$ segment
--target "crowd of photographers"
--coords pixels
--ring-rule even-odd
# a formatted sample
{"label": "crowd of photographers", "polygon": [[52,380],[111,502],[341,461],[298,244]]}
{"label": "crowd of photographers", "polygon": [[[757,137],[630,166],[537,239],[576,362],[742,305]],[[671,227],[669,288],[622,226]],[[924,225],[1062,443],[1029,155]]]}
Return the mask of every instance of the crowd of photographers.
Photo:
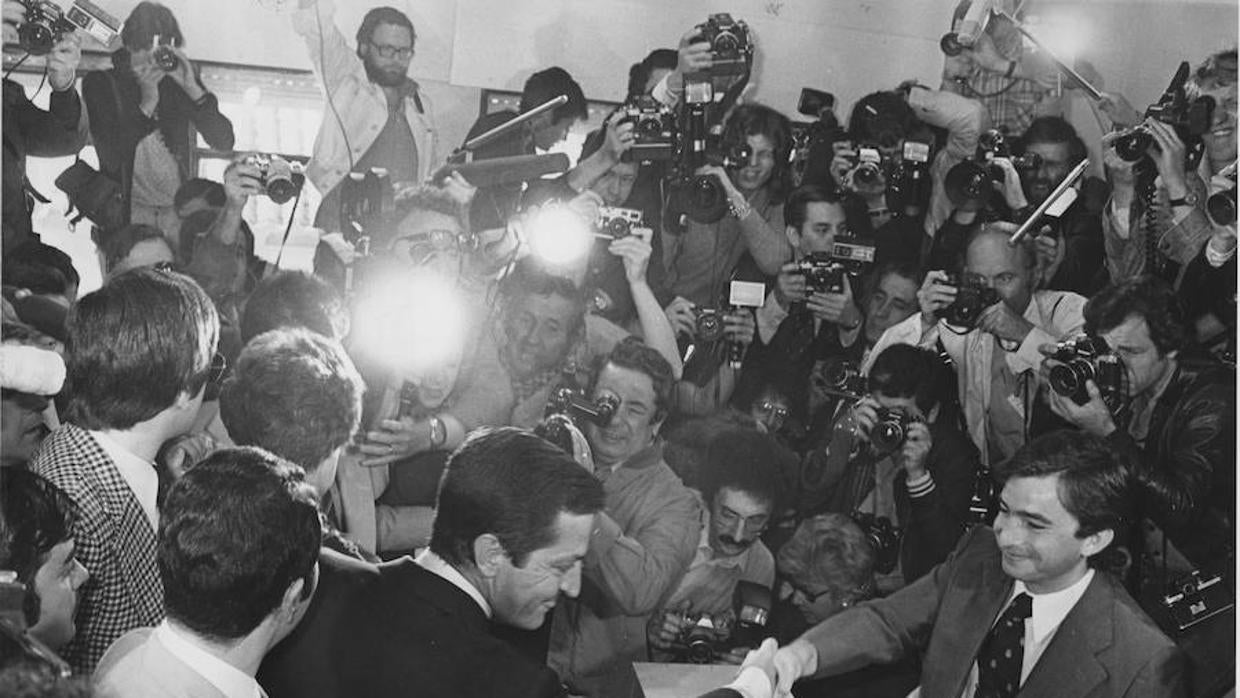
{"label": "crowd of photographers", "polygon": [[[633,661],[757,663],[750,651],[767,635],[786,643],[846,608],[892,595],[943,568],[1000,509],[996,477],[1054,431],[1082,432],[1128,463],[1137,514],[1114,526],[1115,543],[1090,563],[1115,577],[1186,654],[1196,695],[1221,695],[1234,684],[1236,228],[1236,50],[1181,67],[1165,93],[1143,113],[1021,44],[1017,23],[1001,13],[972,35],[958,11],[939,89],[909,81],[862,97],[841,126],[830,94],[806,88],[799,107],[807,123],[742,98],[758,48],[746,23],[720,13],[631,67],[625,103],[589,136],[573,168],[548,153],[588,111],[581,87],[558,66],[529,76],[518,111],[482,116],[444,166],[432,102],[407,75],[418,34],[406,16],[390,7],[367,12],[351,48],[335,25],[330,0],[302,0],[294,19],[326,92],[325,118],[308,165],[265,154],[238,154],[218,183],[194,177],[196,140],[231,151],[234,131],[192,62],[171,11],[142,1],[125,22],[110,70],[86,73],[77,96],[78,28],[107,22],[92,14],[66,18],[44,3],[5,0],[5,44],[45,58],[51,105],[38,109],[15,81],[4,80],[4,379],[0,483],[0,631],[11,681],[51,682],[47,672],[91,676],[100,695],[164,695],[183,678],[149,669],[165,650],[184,662],[229,647],[228,669],[203,659],[198,676],[226,695],[389,695],[419,680],[419,659],[397,680],[387,665],[435,640],[386,630],[386,608],[356,592],[378,562],[408,555],[480,604],[513,654],[466,689],[444,678],[443,695],[547,694],[630,695],[638,686]],[[557,445],[593,476],[558,512],[591,518],[588,547],[574,557],[545,530],[526,534],[507,574],[492,571],[485,535],[454,541],[510,491],[468,480],[471,450],[512,439],[484,427],[521,427]],[[79,299],[77,269],[33,230],[24,158],[74,154],[91,141],[100,169],[78,162],[57,181],[92,225],[105,283]],[[323,194],[314,274],[283,271],[257,260],[243,212],[251,196],[297,201],[307,180]],[[928,676],[915,655],[796,686],[797,695],[906,695]],[[1062,113],[1063,85],[1086,94],[1101,129],[1106,181],[1084,175],[1088,146]],[[321,657],[344,631],[371,638],[384,652]],[[461,493],[450,516],[443,498],[458,467]],[[527,579],[526,554],[557,580]],[[218,579],[194,568],[196,554],[223,568]],[[455,678],[453,657],[424,664]]]}

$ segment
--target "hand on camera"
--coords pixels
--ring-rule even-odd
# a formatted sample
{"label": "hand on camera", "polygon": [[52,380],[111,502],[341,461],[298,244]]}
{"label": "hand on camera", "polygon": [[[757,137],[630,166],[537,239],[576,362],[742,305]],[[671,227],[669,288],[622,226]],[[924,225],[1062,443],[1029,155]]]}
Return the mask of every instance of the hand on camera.
{"label": "hand on camera", "polygon": [[851,418],[856,428],[856,436],[862,442],[868,443],[870,439],[870,432],[876,422],[880,405],[871,396],[865,396],[855,403],[851,409]]}
{"label": "hand on camera", "polygon": [[1032,323],[1013,310],[1007,303],[1001,300],[982,311],[977,320],[976,327],[1003,340],[1019,343],[1023,342],[1034,327]]}
{"label": "hand on camera", "polygon": [[675,72],[681,77],[685,75],[709,70],[713,64],[712,50],[710,42],[702,40],[696,27],[683,35],[680,40],[678,48],[678,60]]}
{"label": "hand on camera", "polygon": [[614,118],[606,125],[606,151],[614,161],[619,162],[625,152],[632,148],[636,137],[634,133],[635,125],[630,121]]}
{"label": "hand on camera", "polygon": [[223,184],[227,199],[231,203],[238,205],[244,205],[250,196],[263,195],[265,191],[263,184],[263,175],[259,166],[249,161],[248,156],[244,156],[233,161],[226,169],[223,176]]}
{"label": "hand on camera", "polygon": [[2,8],[3,32],[3,41],[4,45],[19,43],[20,39],[16,28],[25,22],[26,14],[26,7],[17,0],[4,0]]}
{"label": "hand on camera", "polygon": [[743,196],[736,188],[732,182],[727,170],[721,166],[708,164],[698,168],[695,172],[696,175],[712,175],[718,180],[730,199]]}
{"label": "hand on camera", "polygon": [[663,310],[676,335],[692,336],[695,330],[696,316],[694,312],[694,304],[686,299],[678,296]]}
{"label": "hand on camera", "polygon": [[1185,145],[1173,127],[1156,119],[1145,120],[1144,126],[1153,138],[1155,145],[1151,147],[1150,154],[1153,158],[1170,198],[1180,198],[1189,193],[1185,168],[1185,159],[1186,149]]}
{"label": "hand on camera", "polygon": [[627,282],[631,285],[645,283],[648,265],[652,251],[651,239],[653,231],[649,228],[639,228],[632,228],[630,235],[613,241],[609,244],[608,251],[622,259]]}
{"label": "hand on camera", "polygon": [[921,287],[917,293],[918,302],[920,307],[922,320],[924,325],[933,325],[937,320],[937,313],[954,302],[957,294],[957,288],[948,284],[948,276],[945,271],[935,270],[927,273]]}
{"label": "hand on camera", "polygon": [[786,311],[791,309],[792,304],[804,301],[807,293],[807,282],[804,274],[798,270],[798,264],[793,262],[782,265],[776,280],[775,291],[776,302]]}
{"label": "hand on camera", "polygon": [[178,59],[176,67],[166,73],[173,81],[177,83],[192,101],[197,101],[205,95],[205,89],[199,84],[195,69],[188,56],[181,47],[173,46],[167,46]]}
{"label": "hand on camera", "polygon": [[211,436],[204,432],[181,435],[169,441],[162,450],[160,461],[170,475],[173,481],[178,480],[186,471],[212,454],[217,448],[217,444]]}
{"label": "hand on camera", "polygon": [[1043,226],[1038,236],[1035,240],[1035,248],[1037,259],[1037,267],[1044,286],[1055,276],[1064,259],[1066,250],[1064,246],[1051,233],[1050,226]]}
{"label": "hand on camera", "polygon": [[[131,53],[131,68],[140,88],[143,111],[149,114],[153,112],[159,97],[158,84],[168,75],[155,62],[151,50],[142,50]],[[145,108],[150,105],[149,111]]]}
{"label": "hand on camera", "polygon": [[70,89],[74,86],[76,79],[76,71],[81,59],[80,39],[75,31],[60,36],[47,58],[47,69],[48,81],[54,91],[61,91]]}
{"label": "hand on camera", "polygon": [[[1117,428],[1109,407],[1105,404],[1097,384],[1090,378],[1085,384],[1090,400],[1084,405],[1078,405],[1071,397],[1060,394],[1051,388],[1046,391],[1049,406],[1054,413],[1083,431],[1101,438],[1107,437]],[[1047,344],[1039,347],[1040,352],[1049,357],[1055,352],[1055,345]],[[1056,362],[1047,360],[1043,362],[1040,372],[1045,383],[1045,377],[1050,368]]]}
{"label": "hand on camera", "polygon": [[908,478],[913,479],[924,476],[927,471],[928,457],[933,445],[930,429],[926,423],[919,421],[914,421],[909,423],[905,440],[896,455],[896,461],[906,472]]}
{"label": "hand on camera", "polygon": [[995,182],[995,186],[1001,193],[1008,206],[1014,211],[1019,211],[1029,205],[1024,193],[1023,188],[1019,174],[1010,159],[1005,157],[994,157],[990,162],[1000,168],[1004,172],[1003,182]]}
{"label": "hand on camera", "polygon": [[382,420],[376,429],[366,433],[366,439],[360,446],[360,451],[364,457],[360,463],[365,467],[376,467],[390,464],[426,450],[430,449],[430,426],[424,421],[415,422],[412,418],[407,417],[400,419],[390,419]]}
{"label": "hand on camera", "polygon": [[652,647],[667,651],[673,650],[683,631],[690,625],[684,611],[665,610],[661,616],[657,615],[652,618],[647,628],[648,640]]}
{"label": "hand on camera", "polygon": [[724,335],[729,341],[746,347],[753,342],[756,330],[756,322],[752,311],[748,308],[737,308],[724,315]]}
{"label": "hand on camera", "polygon": [[854,329],[859,326],[863,318],[860,311],[856,305],[848,276],[844,274],[844,293],[836,293],[816,292],[809,295],[806,301],[806,306],[815,317],[825,322],[835,324],[847,329]]}

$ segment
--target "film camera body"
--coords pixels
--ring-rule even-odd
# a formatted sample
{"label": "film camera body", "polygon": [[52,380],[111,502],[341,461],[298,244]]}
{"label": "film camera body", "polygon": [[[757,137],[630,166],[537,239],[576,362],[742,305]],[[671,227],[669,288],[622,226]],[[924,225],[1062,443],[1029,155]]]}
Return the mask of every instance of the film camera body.
{"label": "film camera body", "polygon": [[30,55],[39,56],[48,54],[61,37],[76,30],[77,25],[65,17],[59,5],[51,0],[22,0],[26,11],[25,22],[16,28],[20,47]]}
{"label": "film camera body", "polygon": [[899,555],[902,538],[902,533],[886,516],[880,516],[870,512],[855,511],[849,516],[862,530],[875,553],[874,571],[881,574],[892,573],[899,561]]}
{"label": "film camera body", "polygon": [[1009,143],[1000,131],[992,129],[981,134],[973,159],[960,162],[951,168],[945,178],[945,187],[949,197],[956,206],[968,201],[987,202],[994,191],[994,183],[1005,181],[1005,171],[993,161],[997,158],[1008,158],[1019,173],[1035,170],[1041,166],[1041,157],[1034,153],[1014,157]]}
{"label": "film camera body", "polygon": [[1104,339],[1084,335],[1059,343],[1050,359],[1056,362],[1049,370],[1049,383],[1056,393],[1068,397],[1079,406],[1091,401],[1086,386],[1086,381],[1093,380],[1102,394],[1104,401],[1114,411],[1126,400],[1126,369],[1121,359],[1112,352]]}
{"label": "film camera body", "polygon": [[565,383],[556,388],[549,397],[543,421],[538,424],[533,431],[537,435],[558,446],[570,455],[574,452],[572,432],[572,428],[579,428],[585,423],[591,423],[603,427],[610,423],[619,405],[619,401],[614,395],[603,395],[593,401],[586,399],[581,391],[569,383],[572,379],[566,379]]}
{"label": "film camera body", "polygon": [[615,239],[619,239],[631,235],[633,227],[641,227],[643,220],[643,215],[640,210],[618,207],[604,207],[599,207],[599,217],[596,223],[596,228],[601,232]]}
{"label": "film camera body", "polygon": [[958,275],[949,275],[946,283],[957,288],[956,299],[948,306],[939,311],[939,317],[950,326],[973,329],[982,311],[1000,301],[997,291],[970,278],[961,279]]}
{"label": "film camera body", "polygon": [[863,272],[867,266],[873,263],[875,256],[875,247],[847,241],[833,243],[831,252],[813,252],[798,263],[796,270],[805,277],[808,293],[844,293],[844,277],[848,274],[856,275]]}
{"label": "film camera body", "polygon": [[696,26],[698,41],[710,42],[712,57],[712,73],[728,75],[741,74],[747,72],[753,56],[753,44],[750,39],[748,26],[744,21],[734,20],[729,13],[717,13],[709,15],[705,23]]}
{"label": "film camera body", "polygon": [[1235,226],[1237,222],[1237,199],[1236,190],[1237,174],[1234,164],[1228,176],[1231,184],[1229,188],[1216,192],[1208,197],[1206,206],[1208,215],[1213,223],[1219,226]]}
{"label": "film camera body", "polygon": [[895,451],[903,444],[907,437],[910,425],[920,420],[900,410],[883,408],[878,410],[877,419],[870,431],[870,441],[880,453],[889,453]]}
{"label": "film camera body", "polygon": [[300,190],[305,180],[300,163],[294,164],[277,155],[271,154],[255,154],[246,158],[245,162],[257,167],[261,173],[261,182],[268,197],[276,204],[283,204],[291,200]]}
{"label": "film camera body", "polygon": [[[1189,73],[1189,63],[1182,62],[1168,87],[1159,100],[1147,108],[1144,117],[1155,119],[1173,127],[1177,134],[1189,149],[1190,158],[1194,149],[1200,154],[1200,136],[1208,131],[1211,125],[1215,102],[1212,97],[1204,96],[1190,100],[1185,89]],[[1129,129],[1116,138],[1113,143],[1116,154],[1126,161],[1135,162],[1143,159],[1151,146],[1155,144],[1154,139],[1142,124]]]}
{"label": "film camera body", "polygon": [[679,660],[699,664],[711,664],[718,655],[739,647],[756,647],[763,638],[769,620],[773,597],[769,588],[753,582],[741,580],[737,582],[733,595],[733,608],[724,613],[691,615],[686,617],[690,624],[672,646]]}
{"label": "film camera body", "polygon": [[166,72],[170,72],[176,70],[180,63],[180,59],[173,49],[176,45],[175,40],[171,37],[165,37],[157,34],[153,36],[152,59],[160,69]]}
{"label": "film camera body", "polygon": [[623,161],[658,161],[671,159],[675,152],[677,133],[675,114],[671,109],[649,96],[643,95],[633,98],[620,108],[620,120],[632,123],[634,139],[632,146],[623,156]]}

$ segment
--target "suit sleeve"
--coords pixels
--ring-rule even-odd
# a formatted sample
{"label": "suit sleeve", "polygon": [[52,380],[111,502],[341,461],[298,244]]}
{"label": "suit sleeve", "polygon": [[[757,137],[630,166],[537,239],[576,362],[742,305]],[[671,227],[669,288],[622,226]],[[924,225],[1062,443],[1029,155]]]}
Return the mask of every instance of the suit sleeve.
{"label": "suit sleeve", "polygon": [[[49,111],[42,111],[23,95],[18,99],[8,100],[13,108],[6,112],[6,117],[11,118],[13,123],[6,124],[6,129],[13,129],[21,134],[25,141],[27,155],[45,157],[56,157],[76,154],[85,143],[85,135],[80,129],[83,111],[76,89],[68,89],[63,91],[53,91],[49,101]],[[6,83],[5,90],[10,89]]]}
{"label": "suit sleeve", "polygon": [[157,122],[144,114],[136,104],[129,104],[125,98],[117,93],[114,75],[108,71],[96,71],[87,74],[83,79],[82,88],[83,97],[89,116],[92,140],[99,154],[101,166],[118,173],[124,168],[123,160],[127,153],[131,156],[139,141],[157,128]]}
{"label": "suit sleeve", "polygon": [[[211,148],[224,151],[231,151],[235,144],[235,134],[231,121],[219,111],[218,99],[213,93],[206,91],[203,97],[197,102],[192,101],[182,93],[182,97],[187,104],[188,115],[194,126]],[[199,85],[206,90],[199,79]],[[180,91],[179,86],[173,89]]]}
{"label": "suit sleeve", "polygon": [[903,571],[906,580],[918,579],[947,557],[959,541],[964,531],[976,473],[980,460],[976,447],[964,434],[953,433],[948,437],[936,442],[930,456],[929,469],[933,479],[933,488],[921,495],[909,498],[910,516],[905,526],[906,536],[901,549]]}
{"label": "suit sleeve", "polygon": [[647,517],[645,525],[628,534],[606,513],[599,514],[596,534],[586,560],[586,573],[629,615],[642,615],[654,611],[665,594],[685,571],[692,560],[701,529],[697,500],[681,485],[664,505]]}
{"label": "suit sleeve", "polygon": [[1186,684],[1184,658],[1177,646],[1166,647],[1155,653],[1137,675],[1133,682],[1124,693],[1125,698],[1185,698],[1189,695]]}

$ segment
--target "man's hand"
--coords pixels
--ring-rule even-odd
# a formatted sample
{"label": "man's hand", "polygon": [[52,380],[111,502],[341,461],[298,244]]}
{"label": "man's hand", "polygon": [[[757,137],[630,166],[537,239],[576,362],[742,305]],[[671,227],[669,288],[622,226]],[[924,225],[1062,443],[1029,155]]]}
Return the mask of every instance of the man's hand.
{"label": "man's hand", "polygon": [[76,70],[80,62],[81,57],[80,40],[76,32],[70,32],[60,37],[47,58],[47,70],[48,80],[53,90],[62,91],[73,88],[76,80]]}
{"label": "man's hand", "polygon": [[3,45],[18,44],[20,40],[16,28],[25,22],[26,12],[25,6],[17,0],[4,0],[2,7],[3,35]]}
{"label": "man's hand", "polygon": [[636,137],[634,133],[635,125],[630,121],[613,118],[606,126],[606,151],[610,156],[613,162],[619,162],[623,155],[633,146]]}
{"label": "man's hand", "polygon": [[390,464],[430,448],[430,426],[424,421],[415,422],[410,418],[382,420],[377,429],[366,433],[366,441],[361,444],[360,451],[365,457],[360,464],[365,467],[376,467]]}
{"label": "man's hand", "polygon": [[608,250],[611,254],[619,256],[622,260],[625,271],[626,279],[630,285],[645,283],[648,264],[652,251],[652,246],[650,242],[653,232],[651,228],[633,228],[631,235],[612,241],[609,245]]}
{"label": "man's hand", "polygon": [[797,263],[791,262],[782,266],[776,280],[775,291],[776,302],[786,311],[791,309],[792,304],[803,301],[806,297],[807,287],[805,275],[799,271]]}
{"label": "man's hand", "polygon": [[862,443],[868,443],[870,439],[870,432],[877,421],[877,416],[880,406],[871,396],[865,396],[855,403],[851,409],[851,419],[856,428],[856,436]]}
{"label": "man's hand", "polygon": [[652,618],[647,628],[648,640],[651,646],[666,651],[671,651],[682,632],[689,624],[684,611],[666,610],[662,613],[662,619],[657,615]]}
{"label": "man's hand", "polygon": [[1049,226],[1044,226],[1035,240],[1035,247],[1039,272],[1043,285],[1047,284],[1056,274],[1064,259],[1065,247],[1059,243],[1058,239],[1051,235]]}
{"label": "man's hand", "polygon": [[678,296],[663,310],[676,335],[692,336],[694,332],[696,317],[693,303],[682,297]]}
{"label": "man's hand", "polygon": [[1034,327],[1032,323],[1014,311],[1004,301],[1000,301],[982,311],[978,318],[977,327],[1001,339],[1019,343],[1023,342]]}
{"label": "man's hand", "polygon": [[[1079,405],[1069,397],[1061,395],[1052,389],[1047,391],[1049,405],[1054,413],[1085,432],[1100,437],[1106,437],[1117,429],[1109,407],[1104,403],[1100,390],[1091,378],[1086,383],[1086,389],[1090,399],[1085,405]],[[1040,369],[1040,375],[1043,382],[1047,382],[1047,376],[1051,368],[1060,363],[1051,358],[1058,348],[1053,344],[1042,344],[1038,350],[1046,357]]]}
{"label": "man's hand", "polygon": [[148,116],[153,116],[159,102],[159,83],[168,75],[154,63],[150,50],[142,50],[131,53],[131,68],[140,87],[140,110]]}
{"label": "man's hand", "polygon": [[999,190],[1008,206],[1015,212],[1028,206],[1028,201],[1025,196],[1019,174],[1009,158],[1001,157],[994,157],[990,162],[999,167],[1004,173],[1003,182],[996,182],[995,185]]}
{"label": "man's hand", "polygon": [[777,680],[776,666],[774,661],[778,648],[778,642],[773,638],[766,638],[757,648],[745,652],[743,647],[733,650],[730,654],[744,653],[743,658],[739,663],[743,669],[753,667],[760,669],[767,677],[773,690]]}
{"label": "man's hand", "polygon": [[181,47],[169,46],[171,50],[178,58],[177,65],[174,69],[166,73],[173,81],[177,83],[191,100],[196,102],[205,95],[205,91],[198,82],[194,67],[187,55]]}
{"label": "man's hand", "polygon": [[248,161],[248,156],[244,156],[233,161],[226,169],[223,176],[223,184],[228,202],[238,206],[243,206],[247,201],[249,197],[264,194],[265,190],[262,180],[262,172],[258,165]]}
{"label": "man's hand", "polygon": [[835,324],[847,329],[855,329],[861,322],[863,318],[854,300],[850,282],[844,275],[844,293],[832,293],[816,292],[809,296],[806,303],[807,307],[815,317],[826,322]]}
{"label": "man's hand", "polygon": [[210,455],[217,449],[217,445],[213,438],[205,432],[180,435],[169,441],[162,450],[161,456],[161,462],[174,481],[179,479],[189,468],[198,463]]}
{"label": "man's hand", "polygon": [[811,675],[817,670],[817,651],[810,643],[802,639],[798,639],[776,651],[773,660],[776,676],[776,689],[775,693],[776,697],[791,696],[792,686],[800,678]]}
{"label": "man's hand", "polygon": [[1185,146],[1173,127],[1156,119],[1151,118],[1146,120],[1144,125],[1152,137],[1156,146],[1151,148],[1151,153],[1169,197],[1173,199],[1186,196],[1189,192],[1185,167]]}
{"label": "man's hand", "polygon": [[741,307],[729,312],[723,316],[724,324],[724,335],[731,342],[744,346],[750,345],[753,341],[756,330],[756,323],[753,312],[748,308]]}
{"label": "man's hand", "polygon": [[713,60],[710,42],[702,40],[699,32],[695,28],[683,35],[680,40],[678,48],[678,60],[675,72],[681,78],[686,75],[700,72],[710,69],[713,64]]}
{"label": "man's hand", "polygon": [[452,171],[444,180],[441,189],[446,193],[464,209],[470,205],[477,192],[477,187],[473,186],[463,175],[456,171]]}
{"label": "man's hand", "polygon": [[922,285],[917,294],[923,325],[929,326],[937,322],[937,313],[954,302],[957,294],[957,288],[947,284],[948,276],[944,271],[934,270],[927,273]]}
{"label": "man's hand", "polygon": [[720,166],[716,165],[704,165],[695,171],[695,175],[713,175],[718,180],[730,199],[743,196],[736,188],[728,174],[727,170]]}
{"label": "man's hand", "polygon": [[906,438],[897,455],[896,462],[905,469],[908,479],[914,479],[924,476],[927,471],[928,456],[933,446],[933,442],[930,430],[926,423],[918,421],[910,423],[908,427]]}

